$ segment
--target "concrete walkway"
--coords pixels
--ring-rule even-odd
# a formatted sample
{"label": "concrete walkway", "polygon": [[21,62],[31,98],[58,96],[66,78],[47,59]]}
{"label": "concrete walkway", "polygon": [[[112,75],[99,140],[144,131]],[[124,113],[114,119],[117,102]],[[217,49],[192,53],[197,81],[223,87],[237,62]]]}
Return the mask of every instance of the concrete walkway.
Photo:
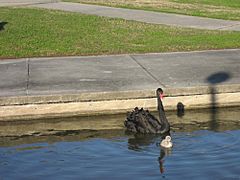
{"label": "concrete walkway", "polygon": [[51,3],[55,3],[60,1],[58,0],[0,0],[0,7],[9,6],[23,6],[36,4]]}
{"label": "concrete walkway", "polygon": [[167,97],[164,101],[165,110],[176,109],[178,102],[182,102],[186,109],[211,107],[240,106],[240,49],[233,50],[224,50],[193,52],[166,53],[137,55],[128,55],[77,57],[33,58],[0,61],[0,121],[27,120],[46,118],[53,118],[86,115],[93,115],[117,113],[125,113],[137,106],[155,110],[156,104],[155,90],[159,87],[163,88]]}
{"label": "concrete walkway", "polygon": [[163,13],[146,11],[141,10],[137,10],[118,8],[109,7],[94,5],[89,5],[76,3],[60,2],[52,3],[32,5],[35,7],[61,10],[73,12],[77,12],[87,14],[102,16],[113,18],[120,18],[128,20],[132,20],[141,22],[157,24],[162,24],[174,26],[187,27],[200,29],[217,30],[229,30],[240,31],[240,21],[232,21],[216,19],[211,19],[207,18],[197,17],[182,15]]}
{"label": "concrete walkway", "polygon": [[[99,114],[122,113],[132,109],[137,106],[144,107],[150,109],[156,109],[156,104],[155,89],[158,87],[163,87],[167,97],[164,101],[165,109],[176,109],[177,102],[182,102],[187,109],[196,108],[222,106],[240,106],[240,49],[224,50],[193,52],[164,53],[133,55],[123,55],[79,57],[29,58],[10,60],[0,60],[0,121],[29,120],[43,118],[49,118]],[[56,9],[110,17],[123,18],[129,20],[134,20],[143,22],[206,29],[240,30],[239,22],[219,20],[160,13],[106,7],[59,2],[55,3],[51,0],[10,0],[8,1],[0,0],[0,5],[27,5],[34,7]]]}
{"label": "concrete walkway", "polygon": [[31,95],[74,94],[72,93],[87,92],[129,91],[134,90],[151,90],[157,87],[173,88],[182,87],[205,86],[220,84],[236,84],[240,83],[240,49],[234,50],[224,50],[193,52],[163,53],[156,54],[134,55],[97,56],[81,57],[31,58],[12,60],[6,60],[0,61],[0,96],[4,97],[8,96]]}
{"label": "concrete walkway", "polygon": [[226,50],[194,52],[168,53],[137,55],[123,55],[109,56],[87,57],[67,57],[45,58],[32,58],[0,61],[0,121],[27,120],[46,118],[54,118],[71,116],[119,113],[125,113],[137,106],[147,108],[151,110],[156,109],[156,104],[155,89],[158,87],[163,87],[166,95],[168,96],[164,101],[165,109],[176,109],[177,103],[182,102],[186,109],[209,107],[216,106],[235,106],[240,105],[240,49],[234,50]]}

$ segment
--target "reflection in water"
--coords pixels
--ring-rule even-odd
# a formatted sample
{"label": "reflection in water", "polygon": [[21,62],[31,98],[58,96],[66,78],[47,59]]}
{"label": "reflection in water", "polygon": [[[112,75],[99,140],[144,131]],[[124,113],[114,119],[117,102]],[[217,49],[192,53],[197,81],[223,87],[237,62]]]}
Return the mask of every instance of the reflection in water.
{"label": "reflection in water", "polygon": [[160,143],[162,139],[164,139],[166,135],[163,136],[159,135],[152,135],[146,134],[148,135],[139,134],[135,134],[134,137],[130,137],[128,140],[128,147],[130,150],[137,151],[144,151],[144,149],[150,146],[150,145],[155,143],[157,147],[158,149],[159,147],[160,154],[158,158],[159,168],[160,173],[163,174],[165,171],[164,166],[165,156],[167,156],[171,155],[172,149],[168,149],[166,148],[160,147]]}
{"label": "reflection in water", "polygon": [[161,137],[160,135],[156,135],[146,134],[147,135],[141,134],[135,134],[134,137],[131,138],[131,136],[128,140],[128,147],[130,150],[139,151],[143,150],[145,146],[146,147],[149,146],[151,144],[152,144],[158,140],[156,139],[160,139]]}
{"label": "reflection in water", "polygon": [[[158,146],[162,136],[136,136],[124,134],[124,131],[103,131],[102,133],[94,131],[88,132],[80,132],[76,134],[71,133],[70,135],[64,134],[64,136],[48,136],[43,139],[39,136],[26,137],[14,141],[7,147],[0,146],[0,178],[16,180],[21,179],[94,179],[136,179],[140,180],[151,179],[159,179],[163,178],[170,179],[192,179],[196,180],[209,179],[213,180],[239,178],[239,166],[240,158],[239,154],[240,148],[240,130],[230,130],[236,128],[240,129],[240,125],[229,127],[227,131],[217,132],[206,130],[191,131],[190,129],[184,132],[173,132],[174,147],[171,152]],[[240,118],[238,110],[238,120]],[[223,125],[219,124],[220,128]]]}
{"label": "reflection in water", "polygon": [[164,172],[164,166],[163,166],[165,154],[166,154],[164,150],[161,148],[160,153],[160,155],[158,159],[159,162],[160,172],[162,175]]}
{"label": "reflection in water", "polygon": [[[218,116],[215,116],[218,129],[218,132],[211,135],[202,132],[198,134],[190,132],[201,130],[211,129],[209,121],[213,122],[211,116],[211,110],[206,110],[188,111],[183,117],[179,118],[175,112],[166,112],[171,124],[174,129],[171,130],[174,144],[173,153],[166,151],[160,148],[159,143],[162,137],[158,135],[126,135],[124,129],[114,130],[77,130],[84,127],[89,129],[89,124],[93,127],[99,125],[104,126],[117,123],[121,124],[126,115],[112,118],[104,117],[92,119],[79,118],[60,121],[32,122],[28,124],[21,123],[17,124],[0,124],[0,133],[3,135],[7,133],[18,134],[22,134],[33,130],[41,132],[43,135],[9,137],[0,137],[0,156],[3,155],[2,164],[0,159],[0,175],[1,171],[7,175],[11,174],[7,170],[27,164],[22,162],[28,162],[28,165],[25,169],[32,174],[32,166],[36,168],[36,172],[47,173],[41,171],[41,168],[46,166],[52,169],[56,166],[54,160],[58,158],[66,160],[62,166],[58,165],[63,169],[67,167],[71,170],[77,167],[81,170],[75,173],[86,179],[94,173],[96,178],[101,175],[95,171],[102,172],[106,172],[110,169],[113,172],[118,172],[117,175],[122,175],[122,179],[130,177],[121,172],[140,174],[140,178],[143,169],[148,169],[143,173],[154,173],[158,179],[161,173],[162,177],[172,175],[173,179],[179,178],[173,171],[173,170],[184,175],[189,172],[188,170],[194,168],[189,164],[182,164],[186,161],[196,164],[200,163],[204,166],[209,163],[215,168],[215,162],[208,161],[209,157],[205,158],[204,162],[197,158],[209,154],[208,151],[215,157],[215,153],[219,153],[218,157],[222,157],[223,153],[231,153],[228,148],[237,149],[240,147],[238,141],[240,136],[231,136],[225,133],[218,133],[222,131],[236,130],[240,129],[240,107],[235,108],[223,109],[218,109]],[[51,135],[42,133],[43,128],[50,129],[54,129],[54,131],[50,131]],[[53,180],[62,175],[62,172],[55,172]],[[18,170],[15,176],[21,177],[25,172]],[[194,176],[193,172],[198,173],[199,166],[196,165],[194,171],[189,173]],[[221,168],[225,167],[221,161],[223,158],[216,159],[215,161],[220,161],[219,165],[222,164]],[[43,167],[39,160],[44,161],[49,161]],[[16,155],[22,160],[15,164]],[[46,153],[54,148],[56,147],[53,154]],[[236,168],[240,161],[236,157]],[[72,127],[76,128],[76,131],[69,131]],[[232,156],[225,159],[226,160],[232,161]],[[20,146],[17,150],[12,151],[16,146]],[[112,139],[120,139],[120,141],[112,141]],[[6,162],[11,165],[2,166]],[[131,162],[131,165],[126,165],[126,162]],[[92,174],[88,173],[90,166]],[[202,169],[206,174],[208,170]],[[14,178],[17,179],[25,179],[23,178]],[[68,166],[65,162],[69,162]],[[216,125],[212,124],[213,128]],[[122,171],[117,170],[122,168]],[[31,160],[35,158],[35,161]]]}
{"label": "reflection in water", "polygon": [[[125,136],[125,131],[122,125],[125,114],[121,116],[114,116],[114,118],[105,117],[97,117],[93,119],[83,117],[83,118],[64,119],[61,121],[50,120],[25,123],[27,122],[18,122],[18,124],[10,122],[6,123],[0,123],[0,146],[15,146],[21,144],[29,144],[39,142],[47,142],[52,143],[60,141],[65,141],[69,142],[74,141],[84,141],[88,140],[92,138],[103,138],[107,139],[118,136]],[[183,117],[179,118],[176,114],[176,112],[166,112],[172,127],[171,132],[190,132],[203,129],[213,130],[210,125],[211,122],[213,127],[218,126],[218,132],[223,131],[232,130],[236,130],[240,128],[240,107],[232,107],[230,108],[219,108],[217,115],[215,115],[216,120],[217,121],[212,121],[212,110],[208,109],[188,111]],[[90,124],[92,128],[101,126],[102,127],[111,124],[122,126],[119,130],[113,129],[98,130],[90,129]],[[129,149],[133,148],[134,149],[141,148],[143,142],[139,142],[139,146],[136,142],[134,146],[132,145]],[[131,138],[129,145],[133,141],[140,141],[139,137],[137,138]],[[28,132],[41,132],[40,134],[36,134],[32,135]],[[161,136],[157,136],[159,142]],[[146,141],[145,137],[142,137],[144,142]],[[218,124],[217,125],[212,123],[215,122]],[[74,127],[77,130],[73,130]],[[50,132],[49,129],[53,129]],[[151,137],[148,136],[147,139]]]}
{"label": "reflection in water", "polygon": [[163,174],[165,170],[164,167],[164,157],[167,156],[171,155],[172,149],[169,149],[163,148],[161,146],[160,155],[158,159],[160,171],[161,174]]}
{"label": "reflection in water", "polygon": [[[78,130],[84,127],[88,129],[90,124],[94,127],[98,125],[104,127],[112,122],[114,124],[118,123],[122,124],[125,115],[118,118],[111,119],[104,117],[88,121],[88,119],[70,119],[62,121],[31,122],[27,125],[23,123],[15,124],[7,124],[0,126],[0,131],[2,135],[8,132],[24,133],[33,130],[41,132],[42,135],[11,137],[0,137],[0,176],[6,177],[6,179],[26,179],[26,174],[35,179],[42,175],[41,179],[48,179],[51,174],[50,179],[92,179],[129,179],[129,177],[135,177],[135,179],[159,179],[159,177],[170,179],[178,179],[180,174],[182,179],[203,179],[206,177],[211,177],[211,179],[221,179],[221,176],[231,176],[236,177],[239,173],[240,130],[240,107],[236,108],[224,109],[218,109],[218,116],[215,116],[218,129],[218,132],[206,131],[212,128],[209,125],[211,110],[188,111],[183,117],[179,118],[175,112],[167,112],[170,122],[173,127],[183,127],[180,129],[172,129],[172,133],[174,144],[172,151],[167,151],[159,146],[162,137],[158,135],[130,135],[126,134],[123,128],[119,130]],[[43,127],[47,129],[55,129],[50,131],[51,135],[42,133]],[[76,130],[70,130],[73,126]],[[201,177],[197,176],[199,174],[203,175]],[[223,174],[222,169],[226,170]]]}
{"label": "reflection in water", "polygon": [[[53,137],[54,135],[59,136],[66,138],[70,133],[75,135],[81,132],[81,136],[87,132],[94,131],[94,135],[99,133],[102,130],[108,132],[114,129],[122,131],[124,130],[123,122],[125,118],[126,114],[121,114],[119,115],[104,116],[88,117],[77,117],[57,119],[48,119],[29,121],[18,121],[0,122],[0,138],[6,136],[17,137],[26,136],[30,139],[44,139],[43,136],[49,136]],[[234,128],[239,122],[239,115],[240,107],[230,108],[221,108],[217,109],[217,113],[213,113],[213,109],[192,110],[188,110],[185,115],[180,117],[176,115],[176,111],[167,111],[166,115],[168,118],[171,125],[172,130],[183,131],[196,130],[200,128],[209,129],[213,129],[208,125],[211,123],[218,122],[224,119],[225,126],[218,126],[218,131],[225,128],[227,124],[228,128],[232,123]],[[10,140],[3,143],[12,143]],[[0,139],[0,145],[2,142]]]}

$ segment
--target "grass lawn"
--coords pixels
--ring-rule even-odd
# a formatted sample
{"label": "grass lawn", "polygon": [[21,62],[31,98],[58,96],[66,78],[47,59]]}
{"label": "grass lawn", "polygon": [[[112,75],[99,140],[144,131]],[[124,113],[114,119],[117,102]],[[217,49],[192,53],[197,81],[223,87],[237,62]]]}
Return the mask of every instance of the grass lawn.
{"label": "grass lawn", "polygon": [[236,20],[240,20],[240,0],[63,0],[70,2],[77,2],[89,4],[96,4],[117,7],[140,9],[154,11],[174,13],[190,15],[195,16],[199,16],[215,18],[221,19]]}
{"label": "grass lawn", "polygon": [[0,58],[16,58],[25,57],[48,56],[83,55],[117,54],[126,53],[170,52],[175,51],[205,50],[209,49],[240,48],[240,32],[216,31],[209,31],[192,29],[168,27],[168,26],[155,25],[117,19],[111,19],[107,18],[60,11],[22,8],[0,8],[0,16],[2,21],[6,23],[0,30]]}

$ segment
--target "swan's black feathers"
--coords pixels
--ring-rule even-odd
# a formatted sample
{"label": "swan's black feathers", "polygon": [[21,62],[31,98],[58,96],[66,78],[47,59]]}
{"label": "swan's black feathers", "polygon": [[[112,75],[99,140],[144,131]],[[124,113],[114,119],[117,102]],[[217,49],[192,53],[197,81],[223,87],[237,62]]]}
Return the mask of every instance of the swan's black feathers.
{"label": "swan's black feathers", "polygon": [[161,130],[162,126],[158,120],[151,114],[150,114],[148,110],[144,110],[143,108],[139,109],[137,106],[133,111],[128,113],[127,116],[127,117],[124,123],[128,131],[134,132],[135,133],[137,132],[146,134],[151,133],[161,133]]}
{"label": "swan's black feathers", "polygon": [[154,134],[165,134],[170,132],[170,125],[166,117],[161,99],[163,98],[163,90],[159,87],[156,91],[156,95],[158,104],[157,107],[159,114],[159,120],[152,115],[148,110],[144,110],[143,108],[140,109],[137,107],[131,112],[127,114],[127,117],[124,123],[124,124],[128,131],[136,133],[140,133],[147,134],[149,133]]}

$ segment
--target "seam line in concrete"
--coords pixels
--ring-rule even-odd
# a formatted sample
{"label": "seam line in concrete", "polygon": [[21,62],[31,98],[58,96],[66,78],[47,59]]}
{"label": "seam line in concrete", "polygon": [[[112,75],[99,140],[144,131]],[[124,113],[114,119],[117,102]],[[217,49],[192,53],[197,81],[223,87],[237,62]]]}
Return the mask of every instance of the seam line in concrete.
{"label": "seam line in concrete", "polygon": [[30,60],[28,57],[26,61],[27,65],[27,78],[26,91],[26,95],[30,94],[29,93],[29,85],[30,71],[30,65],[29,64]]}
{"label": "seam line in concrete", "polygon": [[162,83],[149,71],[140,63],[139,63],[135,57],[131,55],[128,56],[139,65],[147,74],[157,82],[159,83],[159,85],[165,88],[167,88],[165,87],[167,86]]}

